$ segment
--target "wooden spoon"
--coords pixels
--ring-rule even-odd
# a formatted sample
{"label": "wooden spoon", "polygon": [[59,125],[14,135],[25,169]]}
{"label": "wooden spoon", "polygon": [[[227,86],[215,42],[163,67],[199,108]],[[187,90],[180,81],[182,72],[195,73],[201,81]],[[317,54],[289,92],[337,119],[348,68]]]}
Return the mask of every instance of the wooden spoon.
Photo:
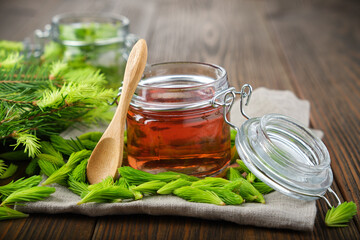
{"label": "wooden spoon", "polygon": [[124,132],[127,114],[129,105],[138,83],[140,80],[144,71],[147,59],[147,49],[146,40],[140,39],[134,46],[130,53],[125,70],[122,90],[118,106],[116,110],[115,115],[90,156],[87,167],[87,177],[90,184],[95,184],[100,182],[104,179],[109,176],[115,177],[117,174],[117,169],[122,165],[124,138]]}

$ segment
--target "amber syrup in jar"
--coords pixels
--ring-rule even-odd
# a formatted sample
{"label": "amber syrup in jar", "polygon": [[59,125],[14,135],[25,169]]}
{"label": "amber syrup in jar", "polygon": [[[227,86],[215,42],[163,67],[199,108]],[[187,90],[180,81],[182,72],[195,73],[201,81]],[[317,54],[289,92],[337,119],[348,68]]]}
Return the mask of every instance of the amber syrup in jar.
{"label": "amber syrup in jar", "polygon": [[[215,76],[200,76],[205,73],[201,70],[201,75],[174,75],[156,76],[156,73],[140,83],[128,111],[127,122],[127,133],[128,161],[130,166],[137,169],[153,173],[168,171],[175,171],[198,176],[209,176],[217,174],[230,163],[230,129],[223,119],[223,107],[213,107],[209,102],[218,90],[219,86],[214,85]],[[220,88],[228,87],[225,83]]]}

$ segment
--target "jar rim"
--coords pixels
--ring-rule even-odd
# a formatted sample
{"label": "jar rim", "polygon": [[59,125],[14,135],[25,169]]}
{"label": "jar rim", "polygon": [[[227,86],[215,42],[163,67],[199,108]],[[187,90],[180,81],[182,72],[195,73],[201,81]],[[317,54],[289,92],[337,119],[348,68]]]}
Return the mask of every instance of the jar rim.
{"label": "jar rim", "polygon": [[[214,84],[214,82],[218,81],[227,77],[227,73],[225,69],[222,67],[214,64],[201,62],[183,61],[175,61],[173,62],[163,62],[152,64],[148,66],[146,66],[143,76],[143,77],[148,74],[147,73],[151,72],[151,69],[154,68],[161,66],[172,65],[183,65],[188,64],[196,66],[196,65],[200,66],[209,67],[214,69],[218,69],[216,70],[222,74],[216,78],[218,79],[214,79],[214,81],[208,83],[196,85],[197,86],[187,86],[181,87],[181,89],[189,89],[196,87],[205,87]],[[165,87],[158,86],[154,87],[149,85],[144,84],[144,83],[143,79],[138,83],[138,87],[143,87],[149,89],[154,88],[152,89],[159,88],[167,88]],[[173,89],[180,89],[180,88],[170,88]]]}
{"label": "jar rim", "polygon": [[213,97],[219,92],[229,87],[226,70],[223,68],[214,64],[198,62],[164,62],[150,65],[145,70],[143,76],[136,89],[130,104],[132,107],[152,111],[178,111],[204,108],[212,105]]}
{"label": "jar rim", "polygon": [[[56,15],[52,18],[52,35],[56,37],[53,40],[58,42],[67,46],[75,46],[77,47],[93,45],[101,46],[106,45],[117,43],[125,41],[125,36],[119,35],[118,29],[116,32],[117,36],[108,37],[104,38],[100,38],[93,40],[89,41],[73,39],[68,40],[66,39],[58,39],[59,33],[53,32],[57,30],[61,24],[67,25],[73,23],[91,23],[89,22],[108,23],[115,22],[121,24],[121,28],[127,33],[130,21],[126,16],[120,15],[113,13],[98,13],[94,14],[89,12],[79,13],[69,12],[71,13],[64,13]],[[61,21],[67,20],[71,20],[69,19],[74,19],[74,21],[63,22]],[[82,21],[86,19],[88,21]]]}
{"label": "jar rim", "polygon": [[113,13],[99,13],[95,14],[90,12],[78,13],[70,12],[68,13],[63,13],[55,15],[52,19],[52,23],[56,23],[57,24],[61,23],[61,20],[63,20],[67,18],[79,18],[102,19],[115,20],[121,22],[124,27],[128,26],[130,22],[130,20],[125,16]]}

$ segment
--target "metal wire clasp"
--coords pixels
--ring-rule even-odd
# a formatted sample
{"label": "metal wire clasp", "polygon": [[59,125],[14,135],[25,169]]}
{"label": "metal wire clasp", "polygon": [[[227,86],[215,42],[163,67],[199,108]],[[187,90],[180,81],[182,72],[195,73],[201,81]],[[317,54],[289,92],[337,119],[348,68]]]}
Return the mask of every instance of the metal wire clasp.
{"label": "metal wire clasp", "polygon": [[[211,105],[214,107],[223,106],[224,108],[223,116],[226,123],[230,125],[234,129],[238,130],[238,127],[231,123],[227,117],[228,112],[230,111],[233,105],[236,95],[240,95],[240,110],[243,116],[247,119],[251,118],[245,113],[244,108],[244,104],[246,107],[249,103],[252,92],[252,87],[248,84],[244,84],[242,87],[240,92],[235,91],[235,88],[233,87],[226,89],[216,94],[211,101]],[[244,99],[246,99],[246,100],[245,104],[244,101]]]}
{"label": "metal wire clasp", "polygon": [[114,105],[115,103],[118,104],[118,101],[117,103],[119,96],[120,98],[120,96],[122,92],[122,87],[119,87],[117,96],[112,99],[114,100],[110,103],[109,101],[108,104],[110,105]]}
{"label": "metal wire clasp", "polygon": [[[340,199],[336,193],[335,191],[334,191],[330,188],[328,188],[328,192],[334,195],[337,202],[337,206],[339,206],[341,204],[341,200]],[[329,207],[330,208],[334,207],[333,206],[327,198],[323,195],[318,195],[319,198],[321,198],[326,201],[326,202]]]}

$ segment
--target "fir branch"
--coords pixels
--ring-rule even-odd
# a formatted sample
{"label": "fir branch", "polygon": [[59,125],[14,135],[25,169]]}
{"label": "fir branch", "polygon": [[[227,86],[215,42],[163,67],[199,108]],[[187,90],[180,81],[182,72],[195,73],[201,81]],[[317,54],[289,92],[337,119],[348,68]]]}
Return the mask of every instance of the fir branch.
{"label": "fir branch", "polygon": [[266,194],[271,192],[275,190],[273,189],[267,185],[263,182],[259,181],[260,182],[255,182],[251,184],[262,194]]}
{"label": "fir branch", "polygon": [[155,180],[147,182],[141,184],[137,186],[132,188],[132,190],[138,191],[144,193],[150,193],[154,194],[155,193],[161,188],[165,185],[166,185],[166,183],[158,180]]}
{"label": "fir branch", "polygon": [[8,152],[0,153],[0,158],[9,161],[20,161],[27,160],[29,159],[26,153],[25,154],[23,150],[20,150],[16,151],[12,151]]}
{"label": "fir branch", "polygon": [[22,42],[12,41],[4,40],[0,40],[0,49],[3,49],[7,51],[14,51],[18,52],[23,51],[24,47]]}
{"label": "fir branch", "polygon": [[41,153],[37,155],[37,158],[40,160],[46,161],[51,163],[59,167],[63,166],[65,163],[63,159],[49,154]]}
{"label": "fir branch", "polygon": [[56,135],[51,135],[50,138],[52,145],[56,150],[66,155],[70,155],[74,152],[80,151],[84,149],[85,149],[80,142],[68,140],[65,139],[60,136]]}
{"label": "fir branch", "polygon": [[51,65],[50,76],[49,74],[49,79],[53,80],[54,79],[59,78],[59,76],[61,76],[69,70],[68,65],[67,63],[60,61],[56,62],[55,62]]}
{"label": "fir branch", "polygon": [[10,194],[1,204],[1,206],[10,205],[11,205],[17,202],[28,202],[42,200],[48,197],[53,193],[55,192],[55,188],[53,187],[43,187],[38,186],[34,187],[25,189],[21,189]]}
{"label": "fir branch", "polygon": [[352,202],[344,202],[338,206],[337,207],[333,207],[329,210],[328,211],[325,217],[325,222],[328,227],[346,227],[348,222],[357,214],[357,207],[355,203],[351,201]]}
{"label": "fir branch", "polygon": [[33,177],[25,178],[21,178],[15,181],[16,182],[12,181],[8,184],[3,186],[0,186],[0,194],[4,196],[8,196],[12,193],[21,189],[32,187],[38,185],[42,179],[42,177],[40,176],[31,176]]}
{"label": "fir branch", "polygon": [[239,186],[238,190],[239,190],[238,194],[242,196],[245,200],[252,202],[254,201],[257,202],[265,204],[265,200],[262,194],[250,183],[246,180],[242,178],[240,178],[232,182],[239,184]]}
{"label": "fir branch", "polygon": [[0,159],[0,176],[2,176],[6,170],[7,168],[7,166],[4,161]]}
{"label": "fir branch", "polygon": [[35,159],[32,159],[26,168],[25,172],[26,174],[26,175],[30,176],[34,175],[39,174],[40,170],[38,162],[38,159],[34,158]]}
{"label": "fir branch", "polygon": [[67,188],[76,194],[80,196],[85,196],[89,191],[88,187],[89,185],[83,182],[76,181],[72,176],[69,176],[68,182],[69,188]]}
{"label": "fir branch", "polygon": [[44,160],[37,160],[37,163],[40,168],[42,173],[49,177],[50,176],[61,167],[56,166],[56,165]]}
{"label": "fir branch", "polygon": [[17,132],[14,136],[14,137],[17,141],[14,148],[15,150],[20,144],[24,146],[25,146],[25,149],[24,151],[26,154],[27,152],[29,157],[34,157],[38,154],[40,153],[39,147],[40,149],[39,139],[35,136],[26,132]]}
{"label": "fir branch", "polygon": [[256,176],[251,172],[247,174],[246,179],[246,180],[252,184],[255,182],[256,178]]}
{"label": "fir branch", "polygon": [[251,172],[250,171],[247,167],[242,160],[239,159],[235,161],[239,164],[237,165],[239,165],[238,170],[241,170],[241,172],[246,172],[247,174]]}
{"label": "fir branch", "polygon": [[229,181],[225,179],[221,178],[209,177],[207,177],[203,179],[192,183],[192,187],[204,186],[215,187],[222,187],[229,183]]}
{"label": "fir branch", "polygon": [[86,150],[82,150],[82,151],[72,153],[69,158],[67,163],[50,175],[48,179],[45,180],[42,184],[43,186],[48,185],[53,183],[57,183],[63,185],[67,185],[68,174],[76,167],[79,162],[86,158],[90,157],[91,151]]}
{"label": "fir branch", "polygon": [[132,189],[136,186],[130,186],[126,179],[122,177],[118,179],[114,184],[116,186],[120,186],[124,188],[128,189],[133,193],[135,201],[136,200],[138,200],[143,198],[143,194],[139,191],[134,190]]}
{"label": "fir branch", "polygon": [[158,194],[169,194],[173,193],[174,190],[181,187],[186,186],[190,186],[192,184],[191,182],[186,180],[182,178],[180,178],[178,179],[170,182],[163,186],[159,189],[157,191]]}
{"label": "fir branch", "polygon": [[96,184],[90,185],[88,187],[89,190],[100,189],[105,187],[112,186],[114,185],[114,181],[113,177],[109,176],[107,177],[100,182]]}
{"label": "fir branch", "polygon": [[230,205],[239,205],[243,203],[244,202],[243,198],[239,195],[225,188],[216,187],[200,186],[198,188],[203,190],[207,190],[215,193],[225,204]]}
{"label": "fir branch", "polygon": [[191,186],[186,186],[176,189],[174,192],[174,194],[188,201],[194,202],[207,203],[219,205],[225,205],[225,203],[213,192],[206,190],[205,191]]}
{"label": "fir branch", "polygon": [[0,208],[0,220],[2,220],[15,219],[28,217],[29,215],[15,210],[5,206],[1,207]]}
{"label": "fir branch", "polygon": [[10,177],[14,175],[18,168],[18,166],[12,163],[7,167],[7,168],[5,172],[0,176],[0,179],[5,179]]}
{"label": "fir branch", "polygon": [[94,202],[98,203],[107,202],[116,202],[122,199],[129,199],[134,197],[133,193],[127,189],[119,186],[109,186],[101,188],[96,188],[92,190],[84,196],[82,197],[81,201],[77,203],[78,205],[89,202]]}
{"label": "fir branch", "polygon": [[174,180],[175,180],[181,177],[178,173],[178,175],[169,175],[161,174],[155,175],[157,174],[152,174],[138,170],[135,169],[127,166],[123,166],[118,169],[119,172],[121,176],[125,178],[129,183],[129,184],[133,184],[138,185],[149,181],[156,180],[167,182]]}
{"label": "fir branch", "polygon": [[78,164],[72,172],[71,175],[75,181],[81,182],[85,183],[86,181],[86,171],[88,160],[89,159],[85,159],[79,164]]}
{"label": "fir branch", "polygon": [[59,151],[55,150],[55,149],[50,142],[45,141],[41,141],[40,146],[41,144],[41,152],[47,154],[48,154],[55,157],[60,161],[65,162],[63,161],[63,157],[62,155]]}
{"label": "fir branch", "polygon": [[1,101],[17,104],[27,104],[35,106],[37,106],[37,102],[35,101],[18,101],[9,99],[1,98],[0,97],[0,101]]}
{"label": "fir branch", "polygon": [[[58,76],[54,82],[49,80],[50,71],[47,67],[27,66],[22,66],[19,68],[5,69],[1,69],[0,74],[0,107],[0,139],[10,139],[16,137],[18,133],[27,133],[28,140],[33,134],[33,138],[57,134],[77,122],[89,123],[103,119],[109,120],[110,107],[107,103],[115,94],[113,90],[102,89],[101,81],[97,82],[101,76],[97,70],[88,70],[85,76],[90,78],[83,78],[81,81],[79,71],[73,77],[78,80],[71,82],[71,69],[60,64],[50,70]],[[24,142],[24,146],[29,145],[28,150],[37,151],[36,146],[32,145],[34,141]],[[68,73],[68,83],[64,83],[62,74]],[[29,151],[30,156],[34,155]],[[11,142],[11,140],[5,142]]]}
{"label": "fir branch", "polygon": [[227,174],[227,178],[231,181],[234,181],[240,178],[243,178],[240,172],[236,169],[232,167],[231,166],[228,170]]}
{"label": "fir branch", "polygon": [[13,68],[22,61],[23,57],[24,56],[20,56],[19,52],[11,52],[6,58],[0,62],[0,67],[2,68],[6,68],[8,69]]}

